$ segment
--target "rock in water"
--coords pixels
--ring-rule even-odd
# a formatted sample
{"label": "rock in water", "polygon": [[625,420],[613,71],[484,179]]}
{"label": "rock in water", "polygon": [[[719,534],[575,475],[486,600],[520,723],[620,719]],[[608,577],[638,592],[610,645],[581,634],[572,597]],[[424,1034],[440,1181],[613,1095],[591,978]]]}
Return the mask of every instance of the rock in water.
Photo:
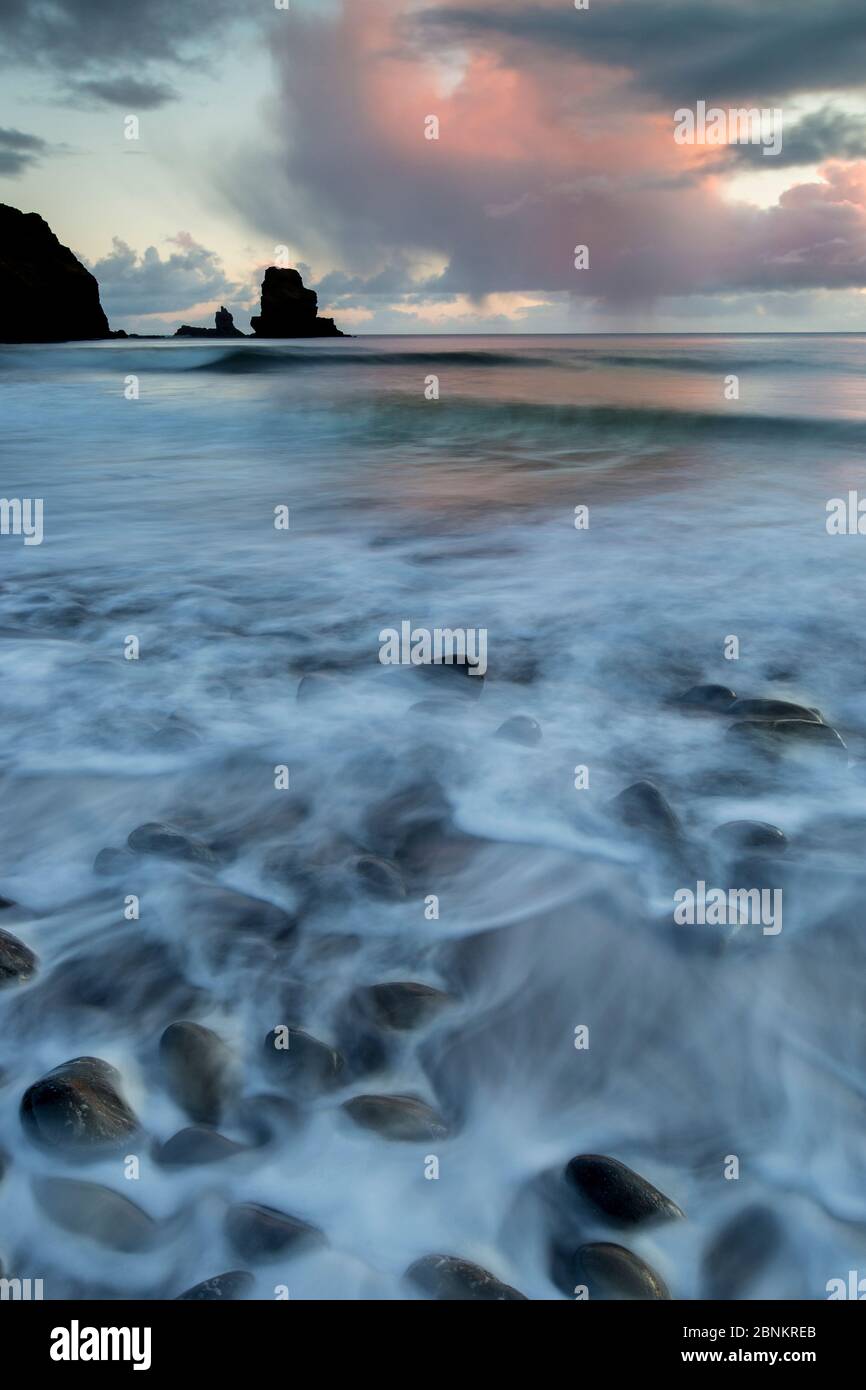
{"label": "rock in water", "polygon": [[248,1147],[225,1136],[214,1129],[203,1125],[189,1127],[180,1131],[158,1148],[155,1155],[156,1162],[164,1166],[190,1166],[218,1162],[250,1151]]}
{"label": "rock in water", "polygon": [[252,1260],[301,1253],[305,1250],[326,1244],[326,1238],[321,1230],[303,1220],[269,1207],[253,1203],[232,1205],[226,1216],[226,1234],[233,1249],[244,1259]]}
{"label": "rock in water", "polygon": [[230,1271],[213,1277],[198,1284],[177,1296],[177,1301],[228,1301],[242,1299],[253,1287],[255,1280],[250,1273],[243,1271]]}
{"label": "rock in water", "polygon": [[331,1089],[339,1083],[344,1064],[342,1056],[333,1048],[304,1031],[284,1025],[279,1025],[267,1034],[263,1048],[263,1056],[269,1075],[280,1082],[291,1092],[300,1096],[308,1096]]}
{"label": "rock in water", "polygon": [[591,1299],[631,1301],[669,1300],[671,1296],[663,1280],[648,1264],[626,1248],[612,1243],[592,1243],[581,1246],[574,1252],[571,1269],[574,1287],[585,1286]]}
{"label": "rock in water", "polygon": [[450,996],[435,987],[412,981],[384,983],[357,989],[350,999],[350,1012],[384,1027],[404,1031],[421,1027],[430,1021],[450,1003]]}
{"label": "rock in water", "polygon": [[584,1199],[611,1220],[622,1225],[635,1225],[646,1221],[681,1218],[684,1214],[678,1206],[638,1174],[616,1159],[604,1155],[584,1154],[572,1158],[566,1168],[566,1177]]}
{"label": "rock in water", "polygon": [[211,866],[217,861],[214,854],[203,842],[170,825],[162,823],[146,823],[136,828],[128,837],[128,846],[134,853],[155,855],[179,861]]}
{"label": "rock in water", "polygon": [[227,1106],[237,1096],[239,1080],[234,1056],[216,1033],[200,1024],[183,1021],[173,1023],[166,1028],[160,1040],[160,1057],[170,1093],[179,1106],[194,1120],[203,1124],[217,1124]]}
{"label": "rock in water", "polygon": [[218,337],[222,338],[229,337],[242,338],[247,336],[234,326],[232,314],[222,305],[215,315],[215,327],[211,329],[204,327],[191,326],[184,324],[176,331],[174,336],[202,338]]}
{"label": "rock in water", "polygon": [[703,1270],[707,1299],[728,1301],[747,1298],[749,1284],[762,1273],[777,1255],[782,1241],[783,1229],[778,1217],[768,1208],[754,1205],[747,1208],[724,1227],[707,1248],[703,1262]]}
{"label": "rock in water", "polygon": [[727,822],[716,827],[712,833],[713,838],[730,851],[768,851],[782,853],[787,847],[788,842],[787,837],[781,829],[769,823],[747,820]]}
{"label": "rock in water", "polygon": [[677,703],[694,709],[718,712],[727,710],[736,700],[735,692],[729,688],[716,684],[704,684],[692,687],[682,695],[677,698]]}
{"label": "rock in water", "polygon": [[496,730],[496,735],[511,742],[527,746],[537,745],[542,739],[542,732],[540,724],[533,718],[523,715],[516,715],[507,720]]}
{"label": "rock in water", "polygon": [[513,1287],[503,1283],[488,1271],[470,1262],[456,1257],[440,1255],[428,1255],[414,1262],[406,1272],[405,1278],[429,1298],[440,1301],[527,1301],[525,1296]]}
{"label": "rock in water", "polygon": [[69,248],[62,245],[45,221],[37,213],[24,213],[11,206],[0,204],[0,341],[27,343],[109,338],[110,334],[108,322],[99,300],[99,289],[96,279],[77,259]]}
{"label": "rock in water", "polygon": [[735,700],[726,711],[738,720],[803,720],[808,722],[823,723],[823,718],[818,710],[782,700],[759,698],[745,698]]}
{"label": "rock in water", "polygon": [[439,1115],[426,1103],[414,1097],[405,1096],[368,1094],[357,1096],[344,1103],[343,1108],[358,1126],[375,1131],[386,1139],[410,1142],[422,1142],[432,1139],[448,1138],[448,1127]]}
{"label": "rock in water", "polygon": [[331,318],[318,318],[316,292],[305,287],[298,270],[288,268],[283,269],[271,266],[267,269],[262,283],[261,314],[250,319],[255,336],[267,338],[286,338],[342,336]]}
{"label": "rock in water", "polygon": [[655,784],[647,780],[630,785],[614,798],[611,805],[623,823],[631,829],[643,832],[668,842],[677,841],[681,832],[680,822],[675,812]]}
{"label": "rock in water", "polygon": [[56,1151],[94,1155],[127,1141],[138,1129],[138,1120],[119,1092],[120,1074],[100,1058],[78,1057],[58,1066],[28,1088],[22,1099],[20,1110],[22,1125],[31,1138],[43,1146]]}
{"label": "rock in water", "polygon": [[88,1236],[102,1246],[125,1253],[136,1253],[152,1248],[160,1237],[160,1228],[154,1220],[126,1197],[100,1184],[64,1178],[34,1178],[32,1186],[37,1201],[50,1218],[64,1229],[75,1234]]}
{"label": "rock in water", "polygon": [[38,960],[35,954],[17,938],[4,930],[0,930],[0,987],[26,981],[36,972]]}

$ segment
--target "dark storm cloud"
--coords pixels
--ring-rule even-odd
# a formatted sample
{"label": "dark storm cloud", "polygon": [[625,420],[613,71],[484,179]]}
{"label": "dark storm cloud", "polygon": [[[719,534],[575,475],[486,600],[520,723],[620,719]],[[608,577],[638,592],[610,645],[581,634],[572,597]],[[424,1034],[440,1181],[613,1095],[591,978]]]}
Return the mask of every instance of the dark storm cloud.
{"label": "dark storm cloud", "polygon": [[566,0],[536,5],[499,0],[467,6],[437,5],[423,12],[417,21],[428,36],[453,39],[475,38],[521,48],[526,61],[533,51],[630,70],[633,83],[648,94],[675,102],[763,94],[767,100],[799,92],[842,89],[861,85],[866,69],[866,3],[862,0],[611,0],[592,3],[588,11],[576,11]]}
{"label": "dark storm cloud", "polygon": [[49,147],[46,141],[34,135],[11,128],[0,128],[0,176],[14,177],[25,171],[39,161],[40,157],[48,151]]}
{"label": "dark storm cloud", "polygon": [[28,59],[45,59],[65,65],[72,63],[86,65],[107,60],[177,60],[213,37],[226,20],[237,15],[238,7],[234,0],[125,0],[53,0],[48,6],[34,0],[0,0],[0,38],[7,55]]}
{"label": "dark storm cloud", "polygon": [[129,76],[121,76],[116,78],[84,80],[70,83],[65,96],[70,103],[88,106],[115,106],[133,112],[157,109],[178,98],[178,92],[169,84],[157,81],[149,82]]}
{"label": "dark storm cloud", "polygon": [[[829,159],[856,160],[866,157],[866,118],[826,107],[803,118],[795,126],[785,127],[782,151],[771,160],[774,167],[820,164]],[[736,160],[767,166],[760,146],[744,144],[726,147]]]}
{"label": "dark storm cloud", "polygon": [[198,244],[185,232],[170,240],[174,249],[163,259],[156,247],[149,247],[140,255],[119,238],[114,238],[112,253],[88,266],[97,278],[104,307],[112,320],[130,315],[179,313],[195,305],[219,299],[228,300],[234,296],[237,288],[226,276],[217,253]]}

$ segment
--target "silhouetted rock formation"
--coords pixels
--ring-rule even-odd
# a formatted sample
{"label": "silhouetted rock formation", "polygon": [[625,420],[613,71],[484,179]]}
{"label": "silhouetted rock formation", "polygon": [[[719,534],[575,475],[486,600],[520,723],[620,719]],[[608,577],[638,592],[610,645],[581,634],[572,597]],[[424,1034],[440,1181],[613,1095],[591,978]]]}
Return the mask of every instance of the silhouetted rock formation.
{"label": "silhouetted rock formation", "polygon": [[99,289],[96,279],[56,237],[46,222],[36,213],[24,213],[11,206],[0,204],[0,341],[28,343],[106,338],[110,336],[108,321],[99,301]]}
{"label": "silhouetted rock formation", "polygon": [[232,314],[222,305],[215,315],[215,328],[211,329],[202,327],[183,325],[176,331],[174,336],[179,336],[199,338],[209,337],[229,337],[234,338],[247,336],[234,326]]}
{"label": "silhouetted rock formation", "polygon": [[272,266],[267,269],[262,283],[261,314],[250,319],[254,335],[266,338],[285,338],[343,336],[332,319],[317,317],[317,292],[304,287],[299,271],[292,269],[282,269]]}

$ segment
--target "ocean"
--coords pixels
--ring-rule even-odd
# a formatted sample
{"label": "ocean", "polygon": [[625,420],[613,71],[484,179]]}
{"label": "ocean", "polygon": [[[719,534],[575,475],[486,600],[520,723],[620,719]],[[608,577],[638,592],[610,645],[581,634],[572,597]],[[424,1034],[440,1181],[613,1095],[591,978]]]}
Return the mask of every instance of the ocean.
{"label": "ocean", "polygon": [[[0,925],[37,954],[38,969],[0,991],[0,1255],[6,1275],[43,1279],[47,1298],[169,1298],[226,1270],[245,1269],[255,1298],[394,1300],[418,1294],[404,1272],[431,1253],[471,1260],[533,1300],[580,1296],[570,1250],[613,1240],[647,1263],[676,1298],[826,1298],[828,1281],[866,1268],[866,907],[866,534],[833,534],[827,507],[866,487],[866,335],[651,336],[364,338],[291,343],[134,341],[0,348],[3,499],[41,500],[41,543],[0,534],[0,897]],[[139,1128],[115,1150],[79,1156],[33,1141],[19,1119],[22,1094],[50,1069],[83,1054],[111,1063]],[[179,1019],[212,1028],[233,1055],[234,1078],[215,1127],[238,1148],[212,1162],[169,1162],[160,1147],[194,1121],[167,1083],[159,1037]],[[570,1188],[562,1171],[578,1153],[618,1158],[682,1207],[686,1218],[624,1227]],[[484,632],[486,671],[380,661],[385,630]],[[675,922],[676,892],[781,892],[779,931],[761,921]],[[239,1251],[230,1212],[253,1202],[312,1224],[327,1241]],[[333,1077],[275,1069],[266,1039],[282,1026],[338,1050]],[[732,699],[787,701],[819,715],[842,741],[773,728]],[[381,1106],[345,1108],[358,1095],[410,1096],[429,1106],[410,1141],[382,1135]],[[395,1018],[387,982],[416,982],[441,992]],[[123,852],[129,835],[152,822],[173,828],[150,852]],[[681,702],[685,691],[709,683],[730,689],[717,708]],[[148,1234],[121,1252],[111,1232],[127,1224]],[[723,830],[739,821],[767,823],[784,834]],[[110,1188],[128,1207],[67,1182]]]}

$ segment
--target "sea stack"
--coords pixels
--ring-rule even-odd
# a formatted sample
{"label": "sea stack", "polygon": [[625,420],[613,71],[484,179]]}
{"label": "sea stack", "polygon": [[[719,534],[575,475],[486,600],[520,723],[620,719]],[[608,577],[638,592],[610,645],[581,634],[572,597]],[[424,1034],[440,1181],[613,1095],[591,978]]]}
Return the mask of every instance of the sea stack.
{"label": "sea stack", "polygon": [[224,337],[241,338],[247,336],[235,327],[232,314],[222,305],[215,315],[215,327],[211,328],[183,325],[177,329],[174,336],[201,338]]}
{"label": "sea stack", "polygon": [[61,244],[46,222],[37,213],[24,213],[10,205],[0,204],[0,342],[35,343],[108,338],[110,334],[108,321],[100,303],[97,280],[77,259],[69,248]]}
{"label": "sea stack", "polygon": [[251,326],[255,336],[266,338],[289,338],[343,336],[332,319],[318,317],[316,292],[305,287],[298,271],[290,268],[283,269],[271,266],[267,269],[262,283],[261,314],[251,318]]}

